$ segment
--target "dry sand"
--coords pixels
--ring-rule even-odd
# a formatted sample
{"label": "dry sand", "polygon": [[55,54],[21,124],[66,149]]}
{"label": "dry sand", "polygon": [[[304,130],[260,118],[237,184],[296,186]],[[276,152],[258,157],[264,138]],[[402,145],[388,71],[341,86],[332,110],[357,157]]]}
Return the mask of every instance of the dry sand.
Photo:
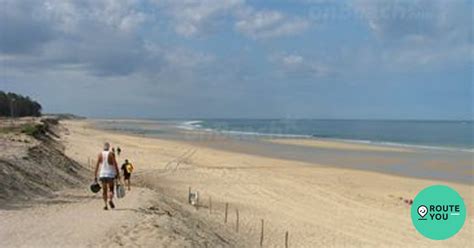
{"label": "dry sand", "polygon": [[[83,139],[79,138],[80,143],[70,147],[68,141],[75,143],[76,133],[73,128],[71,139],[65,138],[59,143],[47,135],[37,139],[15,132],[0,133],[0,157],[0,239],[0,247],[145,247],[247,247],[252,245],[245,242],[245,238],[241,238],[231,229],[218,222],[210,221],[193,207],[181,203],[154,190],[135,186],[125,199],[116,199],[117,209],[104,212],[100,194],[95,195],[88,190],[88,184],[84,181],[91,181],[92,172],[84,168],[88,165],[79,159],[84,166],[79,165],[62,154],[62,142],[69,148],[87,149],[87,144],[82,143]],[[95,153],[87,154],[82,151],[71,156],[71,150],[67,149],[68,156],[77,158],[86,157]],[[62,136],[68,138],[69,131],[63,129]]]}
{"label": "dry sand", "polygon": [[[170,247],[174,248],[189,247],[216,247],[237,246],[235,235],[220,224],[203,222],[194,209],[183,207],[149,189],[135,187],[124,199],[116,200],[117,209],[106,211],[102,210],[102,202],[100,198],[84,190],[68,190],[59,192],[55,198],[38,201],[34,201],[34,205],[23,209],[0,211],[0,247],[134,247]],[[225,243],[221,239],[226,239]]]}
{"label": "dry sand", "polygon": [[[174,200],[176,204],[185,204],[189,185],[201,194],[200,208],[196,210],[185,209],[188,214],[183,214],[181,223],[193,218],[210,227],[204,229],[217,229],[232,238],[232,242],[224,246],[259,247],[261,218],[265,220],[264,247],[284,247],[284,234],[289,231],[289,247],[473,247],[473,219],[470,214],[473,210],[472,192],[473,186],[460,184],[400,177],[371,172],[334,168],[329,166],[275,159],[212,149],[182,142],[170,141],[113,133],[92,129],[86,121],[69,121],[67,125],[71,133],[65,140],[67,155],[84,165],[94,159],[103,142],[107,141],[123,149],[120,159],[128,158],[134,163],[136,170],[132,181],[152,190],[134,188],[133,192],[123,200],[126,208],[134,211],[122,213],[110,212],[104,213],[99,210],[101,202],[97,199],[84,199],[56,210],[52,207],[37,207],[12,213],[8,211],[0,212],[0,246],[21,244],[21,236],[30,238],[25,244],[35,245],[34,240],[44,245],[71,244],[81,246],[89,244],[123,244],[127,246],[141,246],[164,247],[156,237],[169,237],[169,231],[162,235],[158,234],[169,229],[174,223],[160,227],[165,221],[161,219],[147,221],[143,212],[134,210],[145,210],[161,202],[159,195]],[[431,241],[418,234],[410,220],[410,206],[400,199],[413,199],[417,192],[428,186],[440,183],[451,186],[463,196],[466,204],[468,215],[464,228],[454,237],[446,241]],[[134,233],[130,225],[140,229],[131,239],[126,235],[119,235],[127,238],[117,241],[116,233]],[[203,239],[217,236],[211,230],[203,233],[191,232],[187,235],[199,236]],[[236,208],[240,215],[239,234],[235,236],[230,235],[236,223]],[[225,203],[229,203],[228,224],[223,224]],[[98,242],[104,233],[111,234],[113,242]],[[61,223],[73,223],[75,231],[60,229]],[[184,244],[185,240],[171,242],[168,238],[168,244]],[[208,201],[212,198],[212,212],[209,214]],[[32,215],[43,215],[37,219],[25,218]],[[96,228],[92,226],[105,222],[104,226]],[[50,235],[54,236],[54,242],[47,241]],[[31,229],[23,228],[32,224],[37,226]],[[143,228],[139,225],[142,218],[145,224]],[[204,247],[203,243],[193,243]]]}
{"label": "dry sand", "polygon": [[[125,151],[121,158],[130,158],[137,167],[137,175],[144,184],[185,202],[188,186],[200,191],[204,205],[208,205],[208,198],[212,197],[215,213],[211,218],[222,218],[225,201],[231,205],[230,223],[234,223],[235,208],[239,208],[241,231],[258,245],[260,219],[265,219],[266,225],[265,244],[270,247],[282,246],[285,232],[290,231],[290,242],[293,247],[337,246],[457,246],[462,247],[472,243],[472,218],[468,219],[464,228],[457,236],[447,241],[439,242],[430,241],[418,234],[412,225],[409,213],[410,207],[398,198],[414,198],[417,192],[426,187],[440,182],[385,175],[376,173],[334,168],[291,161],[280,160],[210,149],[184,143],[109,133],[88,129],[84,123],[70,123],[71,128],[76,131],[71,137],[72,153],[93,154],[103,141],[108,140]],[[464,196],[469,212],[473,210],[472,201],[472,186],[452,183],[445,183],[456,189]]]}

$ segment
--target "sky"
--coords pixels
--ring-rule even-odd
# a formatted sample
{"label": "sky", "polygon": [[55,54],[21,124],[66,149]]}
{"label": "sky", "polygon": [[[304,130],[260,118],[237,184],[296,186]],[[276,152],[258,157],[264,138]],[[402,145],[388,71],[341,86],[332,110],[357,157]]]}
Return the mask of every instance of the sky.
{"label": "sky", "polygon": [[43,104],[44,112],[69,113],[98,118],[298,118],[375,119],[473,119],[473,4],[473,0],[412,0],[396,1],[374,0],[274,0],[270,1],[220,0],[87,0],[79,1],[57,0],[0,0],[0,90],[28,95]]}

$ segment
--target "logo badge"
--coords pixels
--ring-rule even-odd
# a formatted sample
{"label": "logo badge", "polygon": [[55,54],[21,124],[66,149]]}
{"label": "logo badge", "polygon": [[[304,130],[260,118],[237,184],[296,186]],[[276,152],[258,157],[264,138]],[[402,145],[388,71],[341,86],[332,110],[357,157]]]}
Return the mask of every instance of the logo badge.
{"label": "logo badge", "polygon": [[418,207],[418,213],[421,218],[418,220],[427,220],[424,218],[428,212],[428,210],[426,206],[422,205]]}
{"label": "logo badge", "polygon": [[453,189],[444,185],[435,185],[426,188],[419,193],[414,200],[411,209],[411,213],[412,221],[416,229],[424,236],[430,239],[437,240],[442,240],[449,239],[460,231],[464,224],[466,217],[466,210],[464,202],[460,195]]}

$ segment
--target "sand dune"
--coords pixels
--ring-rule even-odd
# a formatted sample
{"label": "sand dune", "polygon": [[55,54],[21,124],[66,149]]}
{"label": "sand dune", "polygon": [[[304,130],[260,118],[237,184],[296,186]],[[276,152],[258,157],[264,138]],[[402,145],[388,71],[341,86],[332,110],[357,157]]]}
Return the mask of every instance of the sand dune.
{"label": "sand dune", "polygon": [[[195,208],[175,201],[151,189],[136,187],[123,199],[116,199],[116,210],[104,211],[100,194],[92,194],[84,182],[84,176],[91,180],[92,172],[87,169],[87,162],[82,162],[85,168],[70,161],[61,152],[46,144],[27,136],[10,134],[15,136],[15,141],[3,137],[0,144],[9,143],[15,144],[0,152],[1,176],[10,177],[2,181],[0,208],[0,247],[116,247],[120,246],[133,247],[248,247],[245,238],[241,238],[220,223],[209,222],[197,213]],[[66,147],[66,152],[70,154],[72,148],[80,150],[89,146],[80,143],[67,145],[75,142],[75,137],[62,139]],[[87,158],[95,153],[72,152],[75,156]],[[4,167],[2,161],[8,162],[8,167]],[[66,131],[62,137],[66,137],[70,134]],[[74,170],[81,170],[80,175]],[[22,141],[27,138],[28,144]],[[70,171],[72,165],[76,169]],[[35,149],[42,149],[38,153]],[[22,142],[16,141],[21,138]]]}
{"label": "sand dune", "polygon": [[84,183],[85,170],[82,166],[64,155],[64,148],[57,138],[57,133],[61,132],[61,126],[50,124],[43,124],[44,132],[38,134],[34,137],[21,132],[26,126],[31,127],[35,125],[41,125],[39,119],[23,118],[14,122],[7,121],[0,123],[0,207],[17,204],[18,201],[24,201],[39,196],[45,197],[56,191],[63,189],[81,185]]}

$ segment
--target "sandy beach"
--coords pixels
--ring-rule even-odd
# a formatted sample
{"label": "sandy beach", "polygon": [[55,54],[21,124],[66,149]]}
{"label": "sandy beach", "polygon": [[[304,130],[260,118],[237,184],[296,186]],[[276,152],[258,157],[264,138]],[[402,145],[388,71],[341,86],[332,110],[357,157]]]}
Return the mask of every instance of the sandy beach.
{"label": "sandy beach", "polygon": [[[431,241],[417,233],[410,220],[410,206],[405,200],[414,198],[419,191],[428,186],[441,183],[454,187],[464,198],[468,213],[473,211],[473,185],[403,177],[351,169],[335,168],[328,164],[315,164],[220,150],[185,142],[142,137],[94,129],[89,121],[69,121],[65,124],[69,132],[62,139],[68,156],[86,167],[90,166],[104,141],[108,141],[124,150],[118,160],[130,159],[136,167],[136,173],[132,176],[134,188],[122,202],[118,200],[118,208],[125,207],[129,212],[100,212],[100,197],[92,195],[85,189],[73,191],[74,201],[57,204],[40,204],[29,208],[10,211],[1,211],[0,246],[5,247],[23,246],[28,247],[39,246],[43,247],[108,246],[124,245],[128,247],[143,246],[174,247],[205,247],[204,242],[190,242],[170,238],[172,233],[165,230],[174,224],[162,218],[164,214],[151,217],[147,213],[153,204],[166,204],[160,208],[161,212],[172,205],[184,212],[182,222],[193,220],[208,226],[208,230],[218,230],[230,242],[223,245],[216,242],[214,247],[224,246],[235,247],[260,247],[261,220],[265,220],[263,247],[285,247],[285,233],[289,232],[289,247],[469,247],[473,245],[473,217],[468,214],[464,228],[454,237],[446,241]],[[189,187],[200,192],[200,207],[196,209],[187,205],[187,195]],[[342,148],[355,149],[358,147],[335,147],[335,143],[328,143],[327,148]],[[228,203],[228,221],[224,223],[225,204]],[[239,233],[236,232],[236,209],[239,214]],[[210,231],[201,233],[203,240],[212,236]],[[325,143],[319,143],[315,149],[323,147]],[[29,242],[23,242],[24,237],[30,237]],[[31,215],[35,218],[24,218]],[[212,201],[212,209],[208,208]]]}
{"label": "sandy beach", "polygon": [[333,149],[343,150],[360,151],[379,151],[402,152],[411,152],[410,149],[402,148],[390,147],[386,147],[370,145],[351,143],[346,142],[346,143],[341,142],[327,141],[316,140],[300,139],[271,139],[270,142],[281,144],[288,144],[292,145],[312,147],[316,148]]}
{"label": "sandy beach", "polygon": [[[187,248],[254,247],[258,248],[373,247],[474,247],[474,195],[473,0],[444,1],[360,0],[345,1],[313,0],[250,1],[242,0],[128,0],[122,1],[0,0],[0,248],[152,247],[165,248]],[[125,185],[131,177],[131,190]]]}

